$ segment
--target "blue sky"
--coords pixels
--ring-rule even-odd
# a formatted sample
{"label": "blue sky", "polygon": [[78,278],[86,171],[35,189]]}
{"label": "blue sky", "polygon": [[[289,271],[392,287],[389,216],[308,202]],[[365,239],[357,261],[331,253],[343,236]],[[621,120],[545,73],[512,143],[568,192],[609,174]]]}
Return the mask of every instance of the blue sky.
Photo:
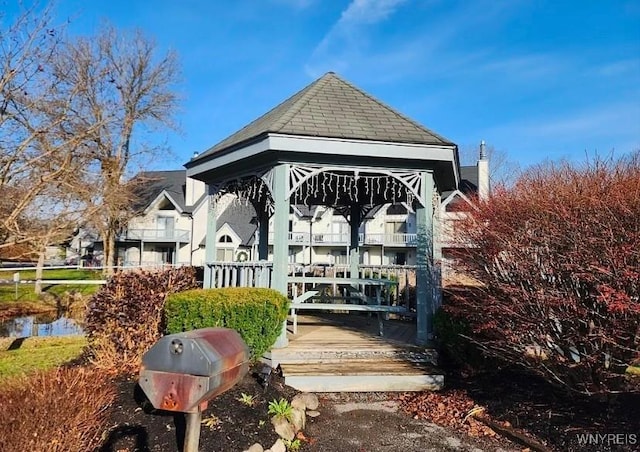
{"label": "blue sky", "polygon": [[[57,9],[60,20],[71,18],[71,34],[92,33],[105,18],[118,28],[140,28],[149,36],[155,38],[162,49],[176,49],[182,65],[182,82],[177,88],[184,100],[176,118],[183,131],[165,136],[173,153],[153,163],[155,169],[179,168],[195,152],[202,152],[330,70],[459,145],[461,149],[470,149],[483,139],[524,167],[548,159],[584,159],[586,152],[622,154],[640,148],[640,0],[581,0],[577,1],[491,0],[259,0],[107,1],[59,0]],[[9,9],[18,1],[8,0]]]}

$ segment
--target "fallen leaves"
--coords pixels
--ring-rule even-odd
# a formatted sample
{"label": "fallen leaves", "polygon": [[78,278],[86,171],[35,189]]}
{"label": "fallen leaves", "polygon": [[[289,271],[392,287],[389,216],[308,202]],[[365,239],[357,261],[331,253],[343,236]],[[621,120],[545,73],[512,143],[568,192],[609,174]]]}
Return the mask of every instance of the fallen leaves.
{"label": "fallen leaves", "polygon": [[425,419],[441,426],[457,429],[475,437],[486,436],[492,437],[496,435],[495,431],[473,417],[474,414],[483,411],[482,407],[477,406],[473,400],[462,390],[449,390],[441,392],[430,392],[405,394],[400,396],[401,408],[416,419]]}

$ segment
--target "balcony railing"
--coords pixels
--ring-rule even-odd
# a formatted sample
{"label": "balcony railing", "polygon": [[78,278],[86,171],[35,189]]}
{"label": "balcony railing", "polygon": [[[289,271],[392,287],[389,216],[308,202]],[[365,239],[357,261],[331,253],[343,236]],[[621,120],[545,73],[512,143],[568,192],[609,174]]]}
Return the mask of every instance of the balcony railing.
{"label": "balcony railing", "polygon": [[128,229],[121,237],[121,239],[146,241],[153,242],[180,242],[185,243],[190,241],[190,233],[188,230],[174,229]]}
{"label": "balcony railing", "polygon": [[[408,246],[412,247],[417,245],[417,234],[413,233],[394,233],[390,234],[382,233],[359,233],[359,245],[366,245],[403,246]],[[350,244],[350,234],[346,233],[312,233],[311,245],[316,246],[321,246],[342,245],[346,246]],[[289,232],[289,244],[304,246],[310,244],[308,232]],[[269,244],[273,244],[273,233],[269,233]]]}

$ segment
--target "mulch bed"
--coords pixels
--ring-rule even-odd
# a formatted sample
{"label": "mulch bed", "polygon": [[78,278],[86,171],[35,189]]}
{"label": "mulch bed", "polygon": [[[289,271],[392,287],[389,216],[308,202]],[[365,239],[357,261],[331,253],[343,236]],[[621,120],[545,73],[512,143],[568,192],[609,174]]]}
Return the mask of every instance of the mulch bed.
{"label": "mulch bed", "polygon": [[[481,415],[497,424],[541,444],[550,450],[567,451],[596,450],[605,451],[609,450],[632,451],[640,449],[640,394],[613,395],[606,401],[595,397],[588,399],[560,391],[538,378],[514,370],[503,370],[493,373],[487,373],[468,378],[462,378],[456,375],[450,375],[446,378],[448,389],[439,393],[408,394],[401,397],[403,408],[415,417],[429,420],[440,425],[454,428],[474,436],[495,436],[494,429],[468,415],[474,407],[482,407]],[[602,435],[620,435],[616,438],[610,437],[597,445],[580,444],[578,437],[583,434]]]}
{"label": "mulch bed", "polygon": [[[269,401],[283,397],[290,401],[296,392],[283,384],[282,378],[274,373],[265,389],[253,374],[259,371],[262,366],[257,366],[243,379],[231,389],[209,402],[209,406],[202,416],[205,423],[201,426],[200,451],[241,451],[258,442],[269,448],[277,438],[267,413]],[[163,451],[181,450],[184,432],[184,416],[180,413],[176,413],[154,410],[146,399],[135,378],[121,379],[116,382],[119,392],[117,403],[111,417],[112,428],[106,435],[106,439],[101,451],[107,452],[146,451]],[[243,393],[254,395],[256,404],[252,407],[238,401]]]}
{"label": "mulch bed", "polygon": [[[496,445],[503,444],[504,449],[527,450],[525,444],[468,415],[474,407],[483,407],[482,416],[542,445],[542,450],[571,451],[637,451],[640,445],[625,440],[626,444],[579,445],[577,434],[640,434],[640,395],[627,395],[606,401],[590,400],[570,396],[558,391],[539,379],[514,371],[504,370],[467,378],[451,375],[447,377],[447,389],[440,392],[411,393],[386,396],[399,399],[407,416],[435,423],[448,429],[464,433],[485,445],[487,450],[496,450]],[[291,400],[296,391],[284,385],[282,377],[275,372],[265,389],[254,374],[262,368],[258,365],[234,387],[210,402],[209,407],[203,414],[203,419],[211,421],[208,425],[201,425],[200,451],[242,451],[258,441],[267,449],[277,440],[267,413],[269,401],[284,398]],[[105,433],[105,441],[101,450],[106,452],[159,451],[180,450],[184,425],[183,415],[151,409],[134,378],[116,380],[119,396],[110,418],[111,429]],[[323,450],[314,441],[322,442],[322,424],[329,421],[326,410],[314,425],[311,443],[303,443],[302,450]],[[255,396],[256,404],[252,408],[238,401],[243,393]],[[368,400],[366,394],[343,394],[342,398]]]}

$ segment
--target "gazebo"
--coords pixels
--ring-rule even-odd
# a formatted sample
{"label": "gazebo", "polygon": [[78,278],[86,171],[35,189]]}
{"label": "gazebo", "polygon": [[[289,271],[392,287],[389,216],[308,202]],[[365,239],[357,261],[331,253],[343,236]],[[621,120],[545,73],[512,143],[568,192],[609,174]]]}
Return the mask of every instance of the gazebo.
{"label": "gazebo", "polygon": [[[432,335],[432,317],[438,284],[434,277],[434,259],[438,261],[440,252],[434,240],[435,212],[441,192],[456,189],[459,181],[458,146],[389,107],[333,73],[329,72],[251,123],[185,164],[188,176],[206,183],[210,198],[206,244],[205,287],[212,287],[212,271],[216,255],[216,204],[222,194],[232,193],[252,204],[257,212],[259,237],[258,252],[260,261],[268,261],[269,253],[267,237],[272,234],[273,251],[269,286],[287,295],[291,276],[288,266],[290,205],[329,206],[344,215],[350,225],[351,243],[349,250],[350,276],[357,275],[360,262],[358,231],[364,217],[370,209],[383,204],[403,202],[413,207],[416,215],[417,234],[416,309],[417,325],[416,344],[425,344]],[[286,324],[277,346],[286,346]],[[273,219],[273,231],[269,231],[269,218]]]}

